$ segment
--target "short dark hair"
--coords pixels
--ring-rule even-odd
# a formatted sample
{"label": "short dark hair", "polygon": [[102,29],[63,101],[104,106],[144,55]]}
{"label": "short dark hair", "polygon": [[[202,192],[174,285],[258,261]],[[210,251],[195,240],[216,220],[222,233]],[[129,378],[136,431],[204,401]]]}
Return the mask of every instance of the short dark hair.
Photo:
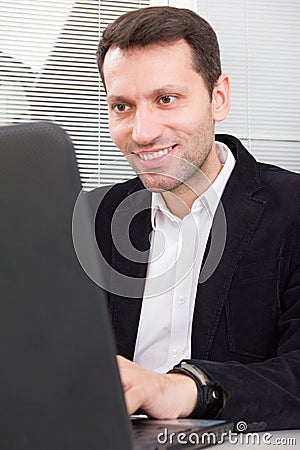
{"label": "short dark hair", "polygon": [[139,47],[146,47],[152,45],[162,45],[178,41],[183,38],[191,48],[194,59],[194,66],[196,71],[201,74],[211,95],[215,84],[221,73],[220,51],[216,34],[208,22],[197,14],[189,9],[162,6],[160,7],[151,7],[143,8],[126,13],[107,26],[102,35],[97,51],[97,59],[99,70],[103,82],[105,86],[103,69],[104,59],[106,54],[110,47],[118,47],[122,50],[127,50]]}

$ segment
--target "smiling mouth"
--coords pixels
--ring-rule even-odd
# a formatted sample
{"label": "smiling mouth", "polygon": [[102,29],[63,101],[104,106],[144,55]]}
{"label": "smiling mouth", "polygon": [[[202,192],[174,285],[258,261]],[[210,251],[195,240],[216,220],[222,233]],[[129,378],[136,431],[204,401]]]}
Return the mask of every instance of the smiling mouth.
{"label": "smiling mouth", "polygon": [[161,157],[164,156],[174,149],[176,145],[174,145],[169,147],[158,151],[152,152],[148,152],[138,153],[137,155],[140,159],[145,160],[153,160]]}

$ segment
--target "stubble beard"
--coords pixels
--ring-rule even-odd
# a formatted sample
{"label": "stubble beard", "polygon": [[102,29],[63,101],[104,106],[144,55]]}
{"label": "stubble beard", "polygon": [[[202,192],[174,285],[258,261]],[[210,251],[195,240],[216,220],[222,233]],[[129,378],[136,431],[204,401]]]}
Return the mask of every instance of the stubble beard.
{"label": "stubble beard", "polygon": [[211,152],[214,140],[214,136],[208,139],[208,130],[196,133],[188,142],[177,139],[179,148],[184,149],[184,156],[169,155],[164,158],[164,164],[160,167],[156,168],[151,171],[146,171],[138,167],[133,158],[129,155],[127,158],[133,169],[139,177],[146,189],[152,192],[162,192],[169,191],[177,195],[180,195],[188,190],[194,190],[201,185],[207,185],[208,181],[206,174],[206,168],[208,159]]}

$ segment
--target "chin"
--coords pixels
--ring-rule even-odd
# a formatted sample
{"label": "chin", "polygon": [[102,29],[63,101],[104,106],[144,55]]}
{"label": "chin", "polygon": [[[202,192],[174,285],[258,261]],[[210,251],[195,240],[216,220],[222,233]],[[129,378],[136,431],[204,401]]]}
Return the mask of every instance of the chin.
{"label": "chin", "polygon": [[161,193],[159,192],[171,191],[175,189],[181,185],[181,181],[178,180],[171,177],[159,174],[142,174],[144,175],[139,175],[142,182],[147,190],[154,192]]}

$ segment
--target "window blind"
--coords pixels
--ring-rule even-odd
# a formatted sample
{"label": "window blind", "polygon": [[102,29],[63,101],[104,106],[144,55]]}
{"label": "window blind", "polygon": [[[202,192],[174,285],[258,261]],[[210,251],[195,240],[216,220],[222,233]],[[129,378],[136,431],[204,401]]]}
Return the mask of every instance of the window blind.
{"label": "window blind", "polygon": [[217,131],[237,135],[259,161],[280,165],[288,169],[300,172],[300,94],[298,76],[300,69],[300,35],[299,31],[300,15],[300,3],[296,0],[289,0],[277,2],[270,0],[229,0],[224,3],[220,0],[197,0],[197,12],[210,22],[216,31],[220,42],[223,70],[230,75],[232,87],[232,106],[228,117],[224,122],[217,125]]}
{"label": "window blind", "polygon": [[0,124],[16,123],[32,120],[51,120],[62,126],[70,134],[75,146],[78,164],[83,184],[88,188],[101,184],[107,184],[131,177],[132,172],[126,161],[115,147],[109,136],[107,111],[103,86],[100,82],[96,62],[95,54],[100,34],[107,24],[125,12],[149,5],[149,1],[107,1],[41,0],[10,0],[0,2]]}
{"label": "window blind", "polygon": [[[2,0],[0,6],[0,124],[32,120],[52,120],[63,126],[70,134],[74,142],[82,181],[88,186],[112,183],[132,176],[132,171],[109,137],[107,113],[104,90],[100,83],[95,58],[95,53],[100,34],[106,24],[128,10],[149,6],[154,1],[126,1],[22,0]],[[275,2],[271,0],[228,0],[225,7],[221,0],[193,0],[198,12],[209,20],[216,30],[220,41],[223,68],[230,76],[232,83],[232,107],[228,119],[217,126],[217,131],[236,134],[259,160],[278,164],[300,172],[300,102],[297,76],[300,68],[299,45],[299,30],[300,6],[297,1]]]}

